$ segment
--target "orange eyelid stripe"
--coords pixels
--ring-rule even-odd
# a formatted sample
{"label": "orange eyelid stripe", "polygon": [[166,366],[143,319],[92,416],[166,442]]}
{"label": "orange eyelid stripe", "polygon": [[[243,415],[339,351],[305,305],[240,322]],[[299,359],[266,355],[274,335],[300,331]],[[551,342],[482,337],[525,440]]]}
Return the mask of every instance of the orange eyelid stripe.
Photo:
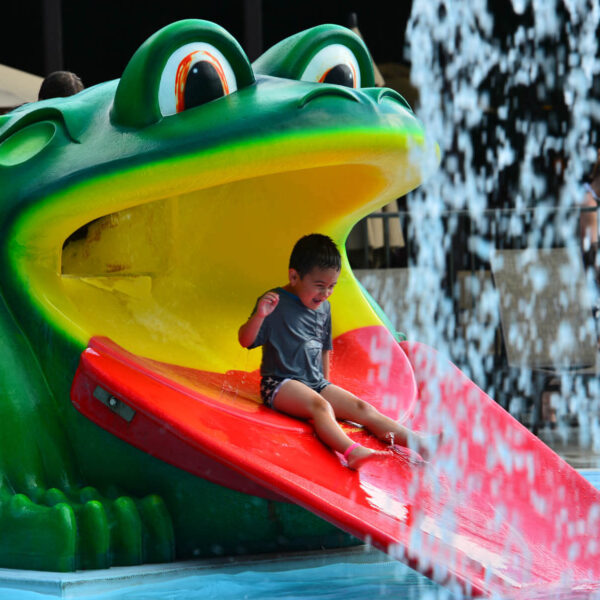
{"label": "orange eyelid stripe", "polygon": [[185,86],[190,68],[196,55],[199,54],[206,56],[217,72],[222,82],[225,96],[229,94],[229,85],[223,67],[217,58],[209,52],[204,50],[200,51],[195,51],[189,54],[180,61],[177,71],[175,81],[176,111],[178,113],[185,110]]}
{"label": "orange eyelid stripe", "polygon": [[349,65],[352,71],[353,77],[353,88],[356,88],[357,86],[357,80],[358,82],[357,74],[355,70],[354,66],[351,62]]}
{"label": "orange eyelid stripe", "polygon": [[210,61],[213,65],[217,71],[222,82],[224,89],[225,96],[229,94],[229,87],[226,75],[221,64],[218,59],[208,52],[204,51],[203,53],[211,59]]}
{"label": "orange eyelid stripe", "polygon": [[193,58],[197,51],[189,54],[183,59],[180,62],[177,71],[175,81],[176,113],[179,113],[185,109],[185,100],[184,95],[187,76],[192,63]]}
{"label": "orange eyelid stripe", "polygon": [[[346,62],[348,63],[341,63],[339,64],[344,64],[350,68],[352,72],[353,78],[353,88],[357,88],[357,76],[356,71],[353,64],[350,62]],[[325,79],[329,73],[334,67],[332,67],[324,72],[323,74],[318,80],[319,83],[323,83]]]}

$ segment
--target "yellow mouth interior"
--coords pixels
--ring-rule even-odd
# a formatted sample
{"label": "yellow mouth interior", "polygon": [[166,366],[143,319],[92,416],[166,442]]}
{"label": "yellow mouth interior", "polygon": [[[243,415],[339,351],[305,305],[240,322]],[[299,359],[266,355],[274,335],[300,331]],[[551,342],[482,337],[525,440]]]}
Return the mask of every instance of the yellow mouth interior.
{"label": "yellow mouth interior", "polygon": [[[157,201],[110,214],[91,223],[81,239],[67,242],[63,250],[60,280],[70,307],[64,310],[90,335],[106,335],[132,352],[167,362],[213,370],[236,367],[249,360],[237,342],[237,329],[249,315],[258,296],[269,288],[286,283],[289,254],[295,241],[304,234],[316,231],[327,233],[342,243],[353,223],[348,218],[340,219],[340,206],[351,212],[359,208],[366,198],[377,198],[384,184],[371,167],[337,166],[256,178]],[[337,332],[374,322],[368,305],[361,310],[354,301],[353,308],[346,316],[336,314]],[[347,264],[331,302],[353,291],[356,299],[360,297]],[[243,367],[251,369],[257,367],[258,353],[253,353],[251,363]]]}
{"label": "yellow mouth interior", "polygon": [[[253,370],[259,366],[260,352],[242,350],[237,341],[237,329],[248,318],[258,296],[270,288],[287,283],[288,258],[294,243],[303,235],[317,231],[331,236],[342,250],[348,232],[357,220],[397,195],[397,190],[416,186],[419,173],[398,168],[397,146],[392,157],[373,164],[361,164],[336,155],[336,164],[258,175],[197,189],[182,176],[155,168],[128,181],[120,175],[103,183],[93,183],[82,202],[82,190],[72,190],[26,215],[19,227],[13,245],[18,270],[25,288],[48,318],[84,347],[92,336],[105,335],[132,353],[173,364],[222,373],[230,369]],[[351,329],[381,323],[364,298],[345,260],[332,300],[335,336]],[[183,192],[178,195],[164,194],[176,181]],[[98,204],[113,210],[98,214]],[[152,177],[163,186],[157,193]],[[193,176],[201,181],[202,173]]]}

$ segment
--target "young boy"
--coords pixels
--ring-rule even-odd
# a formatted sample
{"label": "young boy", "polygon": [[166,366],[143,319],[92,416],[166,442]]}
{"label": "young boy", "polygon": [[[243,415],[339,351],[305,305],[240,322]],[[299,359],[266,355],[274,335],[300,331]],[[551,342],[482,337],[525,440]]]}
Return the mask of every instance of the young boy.
{"label": "young boy", "polygon": [[409,438],[423,455],[426,450],[425,438],[381,414],[371,405],[328,381],[332,346],[330,305],[328,300],[337,282],[341,267],[341,257],[336,245],[329,237],[319,234],[311,234],[300,239],[293,248],[289,264],[289,283],[283,287],[269,291],[259,298],[251,316],[239,330],[239,343],[246,348],[262,346],[261,381],[261,397],[266,405],[295,417],[312,420],[318,437],[327,445],[344,456],[350,468],[356,469],[368,459],[384,454],[362,446],[348,437],[336,419],[348,420],[362,425],[383,441],[407,445]]}

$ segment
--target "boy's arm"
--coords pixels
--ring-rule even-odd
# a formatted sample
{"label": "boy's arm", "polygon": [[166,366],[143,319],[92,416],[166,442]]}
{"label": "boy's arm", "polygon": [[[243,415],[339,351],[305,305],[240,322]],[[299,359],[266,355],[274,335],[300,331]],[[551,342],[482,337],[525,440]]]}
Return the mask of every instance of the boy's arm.
{"label": "boy's arm", "polygon": [[239,342],[244,348],[248,348],[255,341],[264,320],[264,318],[259,318],[255,312],[248,320],[248,321],[239,328],[238,337]]}
{"label": "boy's arm", "polygon": [[323,374],[324,378],[328,380],[329,379],[330,367],[330,350],[323,350],[322,355],[323,370]]}
{"label": "boy's arm", "polygon": [[241,326],[238,332],[238,338],[239,342],[243,347],[247,348],[253,344],[257,337],[263,322],[266,317],[273,312],[279,301],[279,296],[274,292],[268,292],[259,299],[255,311],[245,324]]}

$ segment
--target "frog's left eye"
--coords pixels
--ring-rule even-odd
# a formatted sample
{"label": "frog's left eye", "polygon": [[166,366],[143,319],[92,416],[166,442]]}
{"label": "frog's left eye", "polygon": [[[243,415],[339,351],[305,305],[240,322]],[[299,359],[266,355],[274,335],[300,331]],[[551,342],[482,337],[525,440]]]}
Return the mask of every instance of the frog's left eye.
{"label": "frog's left eye", "polygon": [[347,46],[340,44],[330,44],[322,49],[314,55],[304,70],[300,78],[302,81],[306,81],[335,84],[353,88],[361,87],[360,70],[357,59],[353,53]]}
{"label": "frog's left eye", "polygon": [[238,87],[233,68],[221,51],[211,44],[200,42],[185,44],[175,51],[167,60],[160,79],[158,94],[160,110],[163,116],[171,115],[206,103],[235,92]]}

